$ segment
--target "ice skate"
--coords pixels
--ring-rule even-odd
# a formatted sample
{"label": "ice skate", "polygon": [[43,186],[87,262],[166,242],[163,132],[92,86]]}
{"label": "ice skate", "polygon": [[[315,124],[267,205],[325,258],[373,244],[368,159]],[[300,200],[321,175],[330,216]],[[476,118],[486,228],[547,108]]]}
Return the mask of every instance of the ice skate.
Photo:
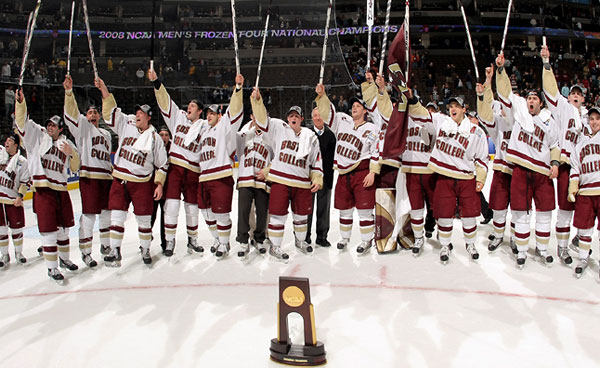
{"label": "ice skate", "polygon": [[518,250],[515,242],[513,238],[511,238],[509,243],[511,250],[514,255],[516,255],[518,254]]}
{"label": "ice skate", "polygon": [[[578,253],[579,251],[579,237],[580,236],[576,235],[569,244],[568,247],[571,251],[576,252]],[[592,249],[591,250],[590,248],[588,256],[592,254]]]}
{"label": "ice skate", "polygon": [[476,248],[475,244],[466,244],[466,249],[471,258],[471,259],[475,261],[479,259],[479,254]]}
{"label": "ice skate", "polygon": [[271,245],[269,249],[269,255],[270,255],[276,259],[279,260],[286,262],[289,258],[289,255],[282,250],[280,246],[277,246]]}
{"label": "ice skate", "polygon": [[490,241],[488,245],[488,250],[491,252],[495,251],[502,243],[503,241],[503,237],[498,237],[500,238],[493,237]]}
{"label": "ice skate", "polygon": [[229,251],[230,248],[229,243],[225,244],[219,243],[219,244],[215,252],[215,257],[216,255],[217,259],[222,259],[228,255]]}
{"label": "ice skate", "polygon": [[255,249],[262,255],[266,253],[267,252],[267,248],[266,244],[270,244],[270,241],[267,239],[265,239],[265,241],[261,243],[261,242],[252,241],[252,244]]}
{"label": "ice skate", "polygon": [[301,252],[305,254],[309,254],[313,252],[313,247],[307,243],[308,242],[301,240],[297,240],[299,239],[295,238],[295,245]]}
{"label": "ice skate", "polygon": [[411,250],[414,257],[418,257],[420,254],[424,244],[424,238],[422,237],[420,238],[415,238],[415,241],[413,246]]}
{"label": "ice skate", "polygon": [[219,243],[218,239],[215,239],[213,243],[210,248],[210,252],[213,253],[215,253],[219,245]]}
{"label": "ice skate", "polygon": [[361,241],[358,246],[356,250],[358,254],[366,254],[371,248],[373,244],[373,240],[368,240],[370,241]]}
{"label": "ice skate", "polygon": [[60,258],[59,263],[60,268],[65,268],[69,270],[70,271],[76,271],[78,270],[78,266],[68,259],[65,260]]}
{"label": "ice skate", "polygon": [[544,265],[546,266],[550,266],[553,262],[553,258],[552,256],[548,254],[547,250],[540,250],[540,249],[536,247],[535,251],[536,259]]}
{"label": "ice skate", "polygon": [[[447,247],[448,247],[449,251],[452,251],[453,249],[453,244],[451,243],[449,243]],[[438,230],[437,236],[437,240],[441,245],[440,239],[439,232]]]}
{"label": "ice skate", "polygon": [[249,244],[247,243],[239,243],[239,247],[238,254],[237,252],[238,257],[243,258],[249,253]]}
{"label": "ice skate", "polygon": [[431,238],[433,233],[432,231],[426,230],[425,233],[425,237],[427,238]]}
{"label": "ice skate", "polygon": [[116,247],[116,248],[111,249],[110,253],[106,256],[104,258],[104,262],[105,260],[107,266],[110,267],[120,267],[122,258],[121,254],[120,247]]}
{"label": "ice skate", "polygon": [[149,248],[146,248],[140,247],[141,255],[143,263],[147,265],[151,265],[152,263],[152,259]]}
{"label": "ice skate", "polygon": [[48,275],[51,279],[55,281],[59,284],[62,285],[64,282],[64,277],[57,268],[49,268],[48,271]]}
{"label": "ice skate", "polygon": [[171,239],[173,240],[166,240],[166,247],[164,251],[164,255],[167,257],[169,257],[173,256],[174,252],[175,243],[175,239]]}
{"label": "ice skate", "polygon": [[198,242],[196,237],[188,237],[188,239],[187,250],[189,254],[198,253],[199,253],[203,254],[204,250],[204,248],[203,247],[198,245]]}
{"label": "ice skate", "polygon": [[27,261],[26,257],[20,252],[16,252],[15,250],[15,258],[18,264],[25,264]]}
{"label": "ice skate", "polygon": [[5,254],[0,257],[0,269],[5,267],[9,265],[10,259],[9,255],[7,254]]}
{"label": "ice skate", "polygon": [[584,259],[580,259],[575,269],[575,277],[579,279],[583,274],[583,273],[588,266],[588,258],[582,258]]}
{"label": "ice skate", "polygon": [[343,238],[337,243],[337,249],[340,250],[345,250],[347,248],[349,241],[349,239]]}
{"label": "ice skate", "polygon": [[525,262],[527,258],[527,252],[525,251],[518,251],[517,255],[516,264],[519,269],[523,269],[525,265]]}
{"label": "ice skate", "polygon": [[557,254],[562,263],[566,265],[570,265],[573,261],[571,256],[569,255],[567,247],[560,247],[559,245],[557,252]]}
{"label": "ice skate", "polygon": [[39,256],[43,256],[43,246],[39,246],[37,249],[37,251],[39,255]]}
{"label": "ice skate", "polygon": [[93,268],[97,266],[97,262],[92,258],[90,254],[82,254],[82,259],[85,265],[86,265],[90,268]]}
{"label": "ice skate", "polygon": [[102,255],[107,255],[109,254],[111,249],[109,245],[101,245],[100,247],[100,251]]}
{"label": "ice skate", "polygon": [[440,260],[442,264],[446,265],[448,262],[449,258],[450,250],[448,246],[442,246],[440,252]]}

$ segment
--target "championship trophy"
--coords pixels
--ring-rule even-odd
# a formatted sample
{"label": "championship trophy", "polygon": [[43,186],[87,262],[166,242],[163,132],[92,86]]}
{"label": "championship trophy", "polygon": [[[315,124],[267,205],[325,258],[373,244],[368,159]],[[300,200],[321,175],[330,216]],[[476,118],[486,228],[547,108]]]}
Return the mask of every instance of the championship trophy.
{"label": "championship trophy", "polygon": [[[326,354],[323,343],[316,340],[316,334],[314,316],[314,310],[310,300],[309,282],[308,278],[287,277],[279,277],[278,324],[278,337],[271,340],[270,358],[278,363],[301,366],[312,366],[321,365],[326,363]],[[292,313],[297,313],[303,318],[304,324],[304,345],[293,345],[290,340],[288,326],[288,316]]]}

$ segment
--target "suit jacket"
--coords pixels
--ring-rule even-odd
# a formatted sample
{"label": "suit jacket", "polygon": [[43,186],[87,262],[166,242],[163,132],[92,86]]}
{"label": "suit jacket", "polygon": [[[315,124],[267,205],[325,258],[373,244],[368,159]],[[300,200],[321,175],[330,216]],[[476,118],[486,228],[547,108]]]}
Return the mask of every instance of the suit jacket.
{"label": "suit jacket", "polygon": [[314,131],[318,138],[320,146],[324,179],[324,187],[332,190],[333,182],[333,167],[335,150],[336,142],[336,138],[333,132],[325,124],[323,133],[319,136],[316,129],[313,125],[312,130]]}

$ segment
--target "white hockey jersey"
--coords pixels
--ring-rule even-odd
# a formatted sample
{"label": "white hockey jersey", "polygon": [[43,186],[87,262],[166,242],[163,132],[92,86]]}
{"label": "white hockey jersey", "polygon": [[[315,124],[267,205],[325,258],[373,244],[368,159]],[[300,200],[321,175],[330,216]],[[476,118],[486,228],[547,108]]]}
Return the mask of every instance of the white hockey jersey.
{"label": "white hockey jersey", "polygon": [[268,117],[262,99],[257,101],[251,97],[253,114],[260,129],[264,132],[266,144],[272,148],[274,155],[268,175],[267,180],[293,187],[309,189],[313,183],[323,186],[323,174],[319,143],[316,135],[312,130],[302,127],[298,135],[284,120]]}
{"label": "white hockey jersey", "polygon": [[239,161],[237,188],[246,187],[251,187],[261,189],[270,192],[270,184],[264,180],[260,180],[256,177],[263,169],[268,168],[271,163],[273,156],[273,151],[271,147],[264,142],[264,133],[259,129],[249,128],[250,124],[249,122],[236,134],[237,154]]}
{"label": "white hockey jersey", "polygon": [[[199,162],[200,160],[200,135],[197,136],[195,140],[186,145],[185,140],[187,134],[190,128],[195,122],[190,121],[187,117],[187,112],[180,109],[172,99],[163,85],[161,85],[160,89],[155,91],[157,102],[162,116],[172,136],[171,145],[169,155],[169,163],[186,168],[197,173],[201,171]],[[204,124],[206,120],[199,119],[199,124]]]}
{"label": "white hockey jersey", "polygon": [[600,134],[596,133],[594,136],[582,135],[580,140],[570,157],[571,166],[570,175],[570,181],[579,181],[579,195],[588,196],[593,196],[600,195]]}
{"label": "white hockey jersey", "polygon": [[[512,174],[514,163],[507,161],[506,157],[509,142],[511,137],[513,126],[513,121],[509,120],[507,116],[503,116],[501,112],[493,108],[493,94],[490,87],[486,86],[484,93],[484,101],[478,99],[477,104],[478,113],[480,120],[487,130],[495,146],[496,150],[493,163],[493,170],[509,174]],[[500,104],[497,100],[496,103]]]}
{"label": "white hockey jersey", "polygon": [[119,145],[115,155],[114,162],[113,177],[126,181],[137,182],[146,182],[152,179],[154,174],[154,182],[164,184],[168,167],[167,153],[162,139],[151,125],[149,129],[152,129],[152,140],[151,149],[147,151],[135,150],[133,146],[142,134],[136,126],[136,116],[123,113],[117,106],[112,94],[103,100],[103,116],[108,125],[119,137]]}
{"label": "white hockey jersey", "polygon": [[[514,123],[506,155],[507,161],[511,162],[544,175],[550,175],[551,160],[559,160],[560,156],[559,142],[557,125],[548,109],[544,109],[537,115],[532,117],[533,126],[531,131],[523,127],[525,123],[516,118],[517,113],[516,108],[510,100],[513,99],[519,103],[526,105],[525,98],[512,94],[510,87],[510,82],[506,74],[503,69],[496,77],[498,96],[509,119],[514,121]],[[524,111],[523,114],[528,113]]]}
{"label": "white hockey jersey", "polygon": [[336,149],[334,157],[334,167],[341,174],[345,174],[350,172],[356,168],[363,160],[370,160],[370,171],[378,174],[380,170],[379,163],[379,151],[377,146],[379,138],[379,131],[375,123],[365,122],[356,127],[352,117],[344,113],[336,113],[335,106],[331,103],[325,94],[320,98],[316,97],[317,105],[321,117],[336,136]]}
{"label": "white hockey jersey", "polygon": [[[407,146],[402,158],[402,172],[416,174],[431,174],[433,172],[428,166],[432,151],[435,144],[435,135],[431,134],[425,130],[420,124],[416,124],[414,120],[409,115],[408,122]],[[429,138],[429,142],[425,142],[423,138],[423,133]]]}
{"label": "white hockey jersey", "polygon": [[[28,155],[28,167],[34,187],[45,187],[59,191],[67,191],[67,181],[69,176],[68,169],[75,171],[79,170],[80,161],[79,154],[75,145],[62,135],[56,140],[52,140],[44,128],[27,118],[27,107],[24,101],[20,103],[17,101],[15,116],[18,131],[21,136]],[[72,155],[68,155],[59,149],[63,142],[69,144],[73,151]]]}
{"label": "white hockey jersey", "polygon": [[[30,176],[27,164],[27,159],[18,152],[11,157],[7,157],[6,162],[0,164],[0,203],[7,204],[12,204],[19,194],[24,195],[26,194],[30,184]],[[0,145],[0,152],[6,152],[5,147]],[[9,156],[7,152],[5,156]]]}
{"label": "white hockey jersey", "polygon": [[74,138],[80,154],[81,164],[79,171],[79,176],[94,179],[112,180],[111,145],[111,135],[107,130],[94,126],[84,115],[79,112],[75,98],[72,92],[65,92],[64,120]]}
{"label": "white hockey jersey", "polygon": [[587,118],[587,110],[583,107],[579,109],[569,103],[567,99],[559,93],[554,74],[551,69],[544,69],[542,78],[544,93],[548,108],[552,114],[554,119],[558,123],[559,145],[561,150],[560,157],[560,163],[570,164],[570,157],[583,131],[584,127],[588,125]]}
{"label": "white hockey jersey", "polygon": [[484,184],[487,173],[489,159],[487,137],[482,129],[472,124],[466,116],[458,125],[449,116],[439,113],[429,113],[421,104],[409,105],[409,115],[417,124],[421,124],[431,134],[436,136],[435,144],[429,160],[428,168],[439,174],[457,179],[468,180],[475,178]]}
{"label": "white hockey jersey", "polygon": [[234,87],[234,91],[231,98],[230,103],[226,111],[216,125],[212,127],[205,121],[200,136],[200,153],[199,162],[201,170],[199,180],[201,182],[213,180],[234,175],[232,170],[236,148],[236,134],[243,119],[243,105],[242,101],[243,93],[241,87],[239,90]]}

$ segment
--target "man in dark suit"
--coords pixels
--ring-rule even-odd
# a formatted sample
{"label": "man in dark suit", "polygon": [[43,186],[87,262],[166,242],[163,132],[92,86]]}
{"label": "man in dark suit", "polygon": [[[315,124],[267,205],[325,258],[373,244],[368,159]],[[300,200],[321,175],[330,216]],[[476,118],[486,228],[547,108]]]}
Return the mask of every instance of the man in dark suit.
{"label": "man in dark suit", "polygon": [[[324,179],[322,188],[316,192],[317,203],[316,208],[317,221],[316,222],[316,239],[315,243],[323,247],[328,247],[331,245],[327,239],[327,235],[330,227],[330,213],[331,191],[333,184],[333,165],[336,142],[336,138],[333,132],[326,126],[317,109],[312,110],[313,130],[318,138],[320,146]],[[311,244],[311,236],[312,214],[308,215],[308,226],[306,240],[307,243]],[[315,193],[313,193],[313,204],[314,202]]]}

